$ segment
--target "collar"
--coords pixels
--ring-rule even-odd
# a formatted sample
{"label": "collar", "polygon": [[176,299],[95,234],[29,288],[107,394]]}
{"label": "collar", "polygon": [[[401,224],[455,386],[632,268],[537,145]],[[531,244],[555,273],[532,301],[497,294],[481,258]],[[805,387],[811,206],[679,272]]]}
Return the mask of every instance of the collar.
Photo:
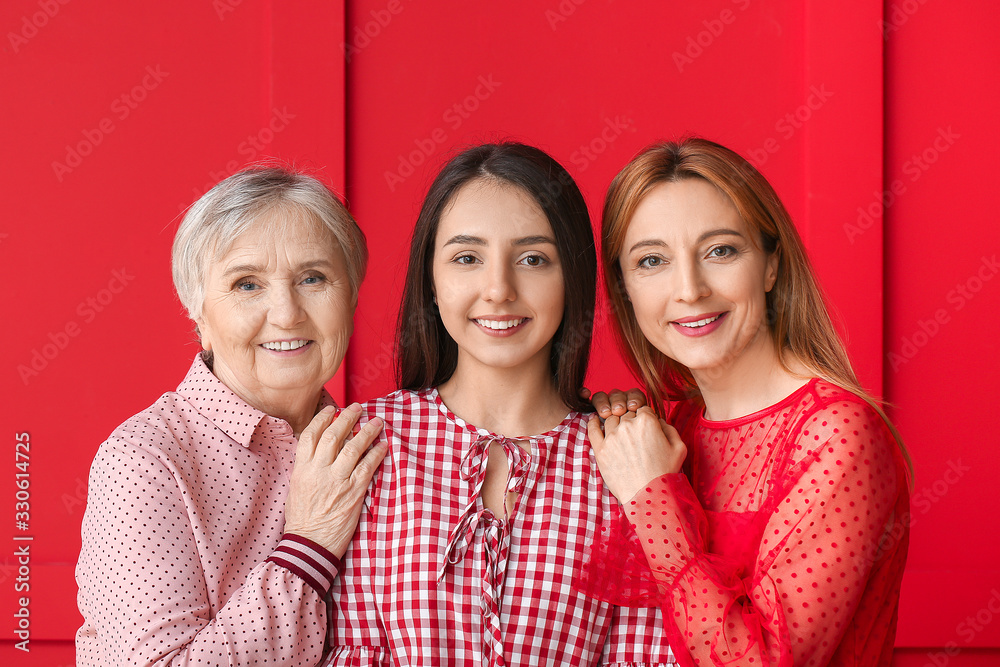
{"label": "collar", "polygon": [[[249,447],[254,431],[264,422],[286,429],[288,436],[292,435],[291,427],[285,420],[271,416],[247,403],[212,373],[199,352],[195,358],[186,376],[177,389],[177,393],[193,406],[198,412],[235,441],[244,447]],[[329,393],[322,389],[318,409],[335,404]]]}

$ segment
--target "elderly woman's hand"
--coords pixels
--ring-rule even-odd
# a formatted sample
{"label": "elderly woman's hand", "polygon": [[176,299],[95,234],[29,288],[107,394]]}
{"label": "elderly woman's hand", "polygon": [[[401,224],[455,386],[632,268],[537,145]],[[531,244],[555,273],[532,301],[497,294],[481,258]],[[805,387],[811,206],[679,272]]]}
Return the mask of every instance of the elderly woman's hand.
{"label": "elderly woman's hand", "polygon": [[374,474],[388,450],[388,445],[383,441],[371,446],[382,430],[382,421],[377,418],[371,420],[352,438],[351,433],[361,414],[360,405],[352,404],[334,420],[335,409],[329,406],[316,415],[300,435],[285,510],[285,532],[305,537],[327,549],[339,558],[345,553],[358,524],[364,496]]}

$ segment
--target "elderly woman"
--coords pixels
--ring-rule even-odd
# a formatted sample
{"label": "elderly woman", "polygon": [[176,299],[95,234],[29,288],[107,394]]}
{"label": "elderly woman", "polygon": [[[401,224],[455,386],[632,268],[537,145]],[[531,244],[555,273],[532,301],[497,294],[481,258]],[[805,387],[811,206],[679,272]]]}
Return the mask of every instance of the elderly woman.
{"label": "elderly woman", "polygon": [[335,374],[345,354],[367,255],[363,234],[341,203],[317,180],[279,167],[246,170],[221,182],[192,206],[178,230],[173,249],[173,273],[178,295],[197,327],[202,347],[181,385],[123,424],[100,446],[90,474],[88,504],[82,527],[83,546],[77,569],[79,606],[86,622],[77,633],[78,665],[316,665],[322,656],[329,618],[325,598],[356,527],[364,493],[387,448],[382,444],[369,448],[382,427],[375,419],[350,438],[361,409],[353,404],[334,419],[335,405],[322,386]]}

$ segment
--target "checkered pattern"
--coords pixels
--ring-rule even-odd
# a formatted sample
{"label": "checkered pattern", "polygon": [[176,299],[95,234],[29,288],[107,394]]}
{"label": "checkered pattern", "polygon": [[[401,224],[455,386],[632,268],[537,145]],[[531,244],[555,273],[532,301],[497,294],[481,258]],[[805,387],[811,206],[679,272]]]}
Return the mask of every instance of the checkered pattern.
{"label": "checkered pattern", "polygon": [[[467,424],[448,411],[434,390],[419,392],[400,391],[366,405],[366,418],[383,418],[391,450],[373,484],[359,529],[332,590],[334,612],[327,665],[649,665],[674,664],[657,608],[618,608],[578,592],[573,584],[600,522],[609,518],[616,502],[602,483],[586,437],[587,415],[572,413],[550,433],[517,439],[530,442],[530,454],[514,441]],[[518,495],[509,517],[496,517],[479,499],[489,448],[494,442],[503,446],[510,471],[507,488]]]}

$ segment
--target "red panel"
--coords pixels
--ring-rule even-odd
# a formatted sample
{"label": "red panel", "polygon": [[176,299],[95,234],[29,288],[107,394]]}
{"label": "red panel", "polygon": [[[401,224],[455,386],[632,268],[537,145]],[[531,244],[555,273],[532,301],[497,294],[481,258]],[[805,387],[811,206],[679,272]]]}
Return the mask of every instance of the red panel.
{"label": "red panel", "polygon": [[[995,414],[1000,359],[997,332],[1000,328],[1000,265],[996,264],[1000,243],[993,183],[1000,140],[995,111],[1000,105],[1000,50],[996,40],[1000,19],[995,4],[984,0],[963,3],[903,2],[886,3],[887,65],[886,183],[899,192],[885,211],[887,321],[884,356],[886,387],[900,429],[906,437],[916,466],[912,535],[899,636],[901,645],[942,645],[953,640],[964,646],[961,624],[980,613],[993,591],[1000,590],[1000,525],[992,495],[1000,470],[999,439],[988,417]],[[968,645],[1000,647],[1000,618],[975,632]]]}
{"label": "red panel", "polygon": [[[313,167],[342,190],[344,175],[344,73],[341,55],[331,46],[343,33],[343,3],[316,3],[308,7],[273,7],[261,0],[222,0],[178,5],[116,2],[99,4],[14,0],[0,4],[3,56],[0,182],[4,184],[6,210],[0,228],[0,255],[7,284],[3,333],[4,403],[0,424],[4,439],[2,488],[3,552],[0,561],[0,639],[12,639],[19,592],[14,590],[18,574],[13,535],[30,535],[32,661],[6,643],[0,655],[17,655],[17,664],[72,664],[72,644],[42,644],[48,638],[71,640],[79,623],[72,572],[80,547],[79,526],[84,507],[88,469],[95,450],[115,426],[178,384],[196,350],[191,327],[173,294],[168,254],[181,210],[217,181],[250,161],[274,154]],[[30,518],[26,532],[14,526],[15,433],[30,434]]]}
{"label": "red panel", "polygon": [[[545,147],[577,177],[594,215],[600,210],[606,185],[627,160],[650,141],[698,132],[750,154],[776,186],[809,239],[823,278],[832,283],[847,273],[867,289],[866,276],[880,276],[878,244],[859,253],[848,244],[839,223],[845,211],[854,211],[880,184],[880,43],[863,22],[850,22],[847,11],[812,9],[808,19],[801,7],[723,0],[705,3],[514,3],[466,6],[450,15],[426,5],[373,0],[353,3],[347,34],[352,37],[349,70],[349,193],[355,213],[371,235],[375,264],[363,292],[350,358],[352,372],[348,388],[352,398],[367,398],[390,391],[392,336],[410,227],[431,178],[453,148],[484,140],[509,136]],[[870,323],[881,315],[879,299],[849,299],[844,288],[835,304],[869,369],[866,380],[877,383],[880,331]],[[594,386],[633,384],[601,325],[589,379]],[[844,142],[807,129],[815,122],[838,134],[858,126],[864,168],[853,174],[837,174],[828,161],[840,161]],[[861,14],[877,20],[878,3],[856,2]],[[841,42],[857,47],[856,57],[836,50]],[[818,33],[806,51],[805,25]],[[807,194],[839,205],[808,204]],[[821,90],[836,87],[828,104]]]}
{"label": "red panel", "polygon": [[857,228],[858,211],[882,191],[882,37],[874,28],[882,14],[879,2],[853,2],[848,12],[843,4],[818,1],[809,2],[805,26],[808,97],[803,111],[795,119],[803,119],[806,212],[805,239],[831,309],[845,339],[861,383],[875,393],[881,394],[882,300],[882,254],[881,221]]}

